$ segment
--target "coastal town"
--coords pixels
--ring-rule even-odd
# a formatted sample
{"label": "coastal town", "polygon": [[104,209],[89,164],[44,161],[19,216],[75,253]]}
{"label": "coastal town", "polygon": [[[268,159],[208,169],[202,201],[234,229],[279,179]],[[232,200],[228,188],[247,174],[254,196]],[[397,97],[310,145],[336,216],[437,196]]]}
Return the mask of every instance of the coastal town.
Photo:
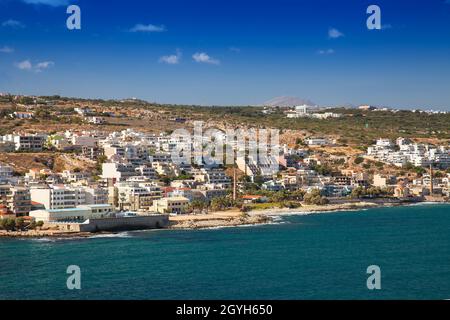
{"label": "coastal town", "polygon": [[[175,107],[176,113],[171,112],[170,106],[146,108],[145,103],[134,99],[119,101],[83,101],[57,97],[36,97],[2,94],[0,105],[1,130],[0,139],[0,236],[58,236],[159,228],[200,228],[272,222],[271,213],[328,211],[423,202],[448,202],[450,194],[450,151],[448,138],[429,140],[407,136],[379,136],[366,147],[353,146],[341,136],[303,130],[281,130],[275,156],[263,162],[260,150],[257,156],[239,150],[239,143],[231,142],[228,146],[233,160],[225,162],[210,159],[214,153],[206,147],[215,139],[226,139],[227,128],[217,119],[205,119],[204,114]],[[350,117],[345,109],[340,110],[299,105],[286,107],[274,106],[254,107],[256,120],[277,114],[292,121],[341,121]],[[215,130],[215,137],[201,137],[200,141],[175,134],[180,128],[193,129],[198,119]],[[356,110],[364,115],[402,112],[360,105]],[[255,124],[232,122],[232,130],[279,129]],[[260,148],[273,151],[276,147],[269,142],[258,142]],[[410,113],[434,114],[429,112],[415,110]],[[177,155],[184,153],[183,162]]]}

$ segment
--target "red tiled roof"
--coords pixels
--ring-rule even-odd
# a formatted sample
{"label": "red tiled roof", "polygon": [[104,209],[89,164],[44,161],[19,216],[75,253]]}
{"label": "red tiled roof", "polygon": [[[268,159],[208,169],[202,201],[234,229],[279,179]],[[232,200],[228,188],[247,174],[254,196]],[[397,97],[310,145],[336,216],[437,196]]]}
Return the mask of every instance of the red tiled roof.
{"label": "red tiled roof", "polygon": [[264,196],[258,195],[243,195],[242,198],[245,199],[250,199],[248,200],[255,199],[259,199],[263,197]]}

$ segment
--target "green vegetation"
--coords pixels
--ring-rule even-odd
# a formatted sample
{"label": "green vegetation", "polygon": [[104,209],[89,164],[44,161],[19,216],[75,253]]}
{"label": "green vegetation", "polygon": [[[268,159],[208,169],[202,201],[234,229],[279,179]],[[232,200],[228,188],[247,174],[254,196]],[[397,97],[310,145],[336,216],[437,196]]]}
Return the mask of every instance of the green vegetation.
{"label": "green vegetation", "polygon": [[8,219],[1,219],[0,222],[0,229],[4,230],[11,231],[15,230],[16,223],[15,219],[11,218],[6,218]]}
{"label": "green vegetation", "polygon": [[211,204],[210,205],[211,209],[215,211],[229,209],[227,208],[237,207],[241,205],[241,203],[239,202],[237,202],[232,199],[228,197],[216,197],[211,200]]}
{"label": "green vegetation", "polygon": [[379,187],[370,187],[368,188],[358,187],[354,189],[353,189],[351,193],[350,197],[355,198],[363,198],[365,197],[374,198],[387,196],[392,194],[393,192],[392,188],[385,188],[383,189]]}
{"label": "green vegetation", "polygon": [[321,190],[315,189],[309,193],[304,196],[304,202],[309,205],[324,205],[329,203],[329,200],[325,197],[321,196],[320,191]]}
{"label": "green vegetation", "polygon": [[17,217],[19,218],[12,218],[0,219],[0,230],[15,231],[29,230],[33,230],[37,228],[41,228],[44,224],[43,221],[37,221],[39,222],[33,221],[29,222],[25,221],[25,219],[21,217]]}

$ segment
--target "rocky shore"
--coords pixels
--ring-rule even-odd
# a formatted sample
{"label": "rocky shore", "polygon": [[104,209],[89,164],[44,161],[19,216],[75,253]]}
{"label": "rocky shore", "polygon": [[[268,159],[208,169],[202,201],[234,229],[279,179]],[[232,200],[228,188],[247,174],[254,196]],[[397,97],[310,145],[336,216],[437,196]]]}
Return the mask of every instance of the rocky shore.
{"label": "rocky shore", "polygon": [[251,215],[256,214],[263,214],[269,216],[287,214],[303,214],[333,212],[339,211],[356,210],[379,207],[384,206],[390,206],[394,205],[390,203],[386,203],[360,202],[352,202],[350,203],[331,204],[323,205],[303,205],[297,208],[274,208],[258,210],[254,210],[248,213]]}
{"label": "rocky shore", "polygon": [[208,228],[227,227],[245,225],[251,225],[267,223],[271,222],[272,218],[266,215],[262,214],[243,214],[239,212],[231,212],[228,214],[216,214],[216,213],[204,215],[193,215],[184,217],[181,219],[170,219],[170,229],[197,229]]}
{"label": "rocky shore", "polygon": [[68,232],[64,231],[46,230],[40,230],[18,231],[10,231],[0,230],[0,238],[45,238],[49,237],[60,238],[86,237],[94,235],[92,233],[84,232]]}

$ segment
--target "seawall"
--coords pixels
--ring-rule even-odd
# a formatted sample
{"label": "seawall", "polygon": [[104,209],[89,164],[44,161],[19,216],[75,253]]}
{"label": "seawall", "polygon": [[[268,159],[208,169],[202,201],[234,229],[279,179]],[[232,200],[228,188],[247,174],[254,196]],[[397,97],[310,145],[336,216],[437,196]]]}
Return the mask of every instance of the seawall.
{"label": "seawall", "polygon": [[99,218],[91,219],[83,223],[64,223],[58,224],[59,229],[61,230],[77,232],[89,232],[112,231],[118,231],[139,230],[165,228],[169,223],[168,215],[161,215],[156,215],[124,217],[106,218]]}

